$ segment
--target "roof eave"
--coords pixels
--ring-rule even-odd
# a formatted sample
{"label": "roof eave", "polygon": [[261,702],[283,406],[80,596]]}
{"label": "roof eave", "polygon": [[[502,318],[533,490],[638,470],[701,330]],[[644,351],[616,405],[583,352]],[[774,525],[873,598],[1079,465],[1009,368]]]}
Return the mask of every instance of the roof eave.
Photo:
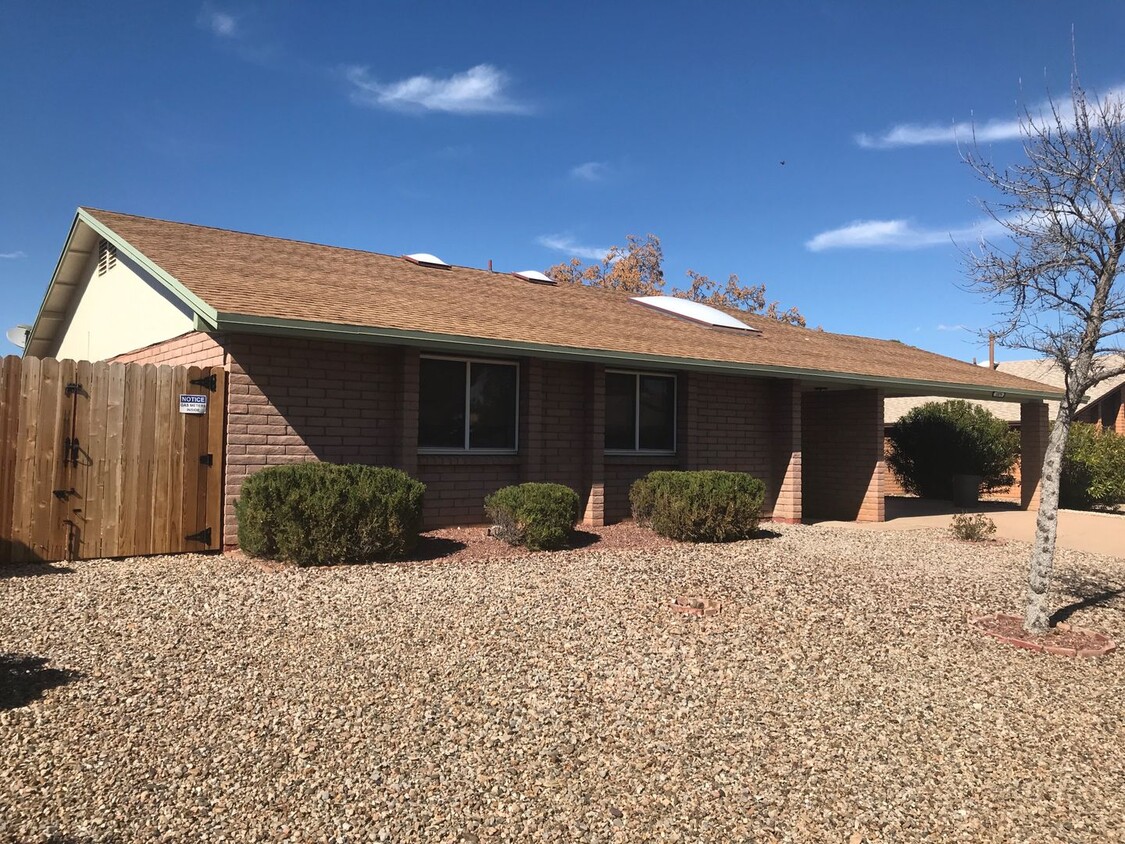
{"label": "roof eave", "polygon": [[[217,314],[216,310],[194,294],[176,278],[162,268],[84,209],[79,207],[76,214],[36,316],[24,350],[24,355],[43,355],[56,336],[39,336],[47,305],[56,287],[62,284],[60,277],[66,259],[72,250],[76,235],[84,226],[116,247],[119,253],[127,256],[138,265],[142,267],[173,296],[193,312],[197,327],[203,330],[214,330]],[[67,306],[72,305],[72,300],[67,299]]]}
{"label": "roof eave", "polygon": [[1056,400],[1062,397],[1062,392],[899,378],[892,378],[855,373],[840,373],[796,367],[765,365],[556,345],[400,329],[277,318],[219,312],[214,326],[217,331],[303,337],[380,344],[411,345],[430,350],[457,353],[498,353],[532,355],[538,357],[619,365],[665,367],[732,374],[738,373],[780,378],[794,378],[836,386],[878,387],[959,397],[1012,400]]}

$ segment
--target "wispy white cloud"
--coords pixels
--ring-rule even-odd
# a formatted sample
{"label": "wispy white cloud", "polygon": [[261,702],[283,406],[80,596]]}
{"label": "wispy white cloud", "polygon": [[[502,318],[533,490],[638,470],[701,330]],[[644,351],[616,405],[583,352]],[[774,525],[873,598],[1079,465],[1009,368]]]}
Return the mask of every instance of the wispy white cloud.
{"label": "wispy white cloud", "polygon": [[0,259],[19,259],[27,257],[25,252],[21,250],[17,250],[18,251],[0,253]]}
{"label": "wispy white cloud", "polygon": [[595,247],[578,243],[570,235],[554,234],[539,236],[536,240],[538,244],[553,250],[586,260],[599,261],[603,260],[610,251],[610,247]]}
{"label": "wispy white cloud", "polygon": [[919,226],[906,219],[876,220],[857,220],[839,228],[819,233],[805,243],[807,249],[814,252],[836,249],[888,249],[909,250],[950,244],[1000,235],[1006,231],[1000,223],[988,217],[967,225],[948,228]]}
{"label": "wispy white cloud", "polygon": [[611,169],[607,163],[596,161],[588,161],[571,168],[570,173],[571,177],[577,180],[587,182],[597,182],[601,181],[610,175]]}
{"label": "wispy white cloud", "polygon": [[197,22],[200,26],[209,30],[215,35],[221,38],[232,38],[238,36],[238,20],[231,14],[206,7],[200,12]]}
{"label": "wispy white cloud", "polygon": [[[935,123],[900,123],[880,134],[861,133],[854,138],[860,147],[870,149],[891,149],[903,147],[971,142],[975,136],[976,141],[986,143],[1016,140],[1020,138],[1026,125],[1026,115],[1011,119],[990,119],[979,122],[973,121],[951,122],[947,124]],[[1042,102],[1028,109],[1033,121],[1038,125],[1044,119],[1052,120],[1050,102]],[[1096,99],[1104,101],[1116,101],[1125,100],[1125,86],[1114,86]],[[1056,103],[1061,119],[1069,124],[1073,119],[1073,107],[1067,98]]]}
{"label": "wispy white cloud", "polygon": [[964,331],[972,330],[967,326],[959,323],[950,325],[950,324],[939,323],[936,327],[937,331],[945,332]]}
{"label": "wispy white cloud", "polygon": [[510,98],[506,90],[509,80],[506,74],[490,64],[481,64],[446,78],[421,75],[393,82],[383,83],[372,77],[367,66],[353,66],[345,68],[345,76],[352,86],[351,99],[358,104],[404,111],[423,112],[441,112],[464,115],[496,113],[524,114],[530,111],[529,107]]}

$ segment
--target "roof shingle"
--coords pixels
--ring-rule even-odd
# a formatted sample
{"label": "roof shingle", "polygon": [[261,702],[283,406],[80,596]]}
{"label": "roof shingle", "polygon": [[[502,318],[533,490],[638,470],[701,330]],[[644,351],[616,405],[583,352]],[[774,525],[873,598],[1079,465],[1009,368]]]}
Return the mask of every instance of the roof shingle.
{"label": "roof shingle", "polygon": [[533,284],[510,274],[460,267],[434,270],[394,256],[89,209],[83,209],[220,313],[262,318],[312,321],[334,325],[406,330],[445,335],[603,351],[623,356],[651,355],[765,368],[779,367],[894,380],[907,380],[1001,390],[1044,391],[1044,385],[1000,371],[991,371],[897,342],[800,328],[757,315],[737,314],[760,334],[718,329],[675,318],[630,302],[625,294],[579,286]]}

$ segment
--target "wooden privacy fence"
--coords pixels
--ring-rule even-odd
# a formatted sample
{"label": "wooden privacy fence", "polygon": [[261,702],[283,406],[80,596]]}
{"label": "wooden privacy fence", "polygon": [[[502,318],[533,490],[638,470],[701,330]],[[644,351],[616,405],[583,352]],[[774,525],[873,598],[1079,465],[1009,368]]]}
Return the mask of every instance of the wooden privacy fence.
{"label": "wooden privacy fence", "polygon": [[221,517],[225,374],[220,368],[178,367],[9,357],[0,359],[0,562],[50,561],[219,549]]}

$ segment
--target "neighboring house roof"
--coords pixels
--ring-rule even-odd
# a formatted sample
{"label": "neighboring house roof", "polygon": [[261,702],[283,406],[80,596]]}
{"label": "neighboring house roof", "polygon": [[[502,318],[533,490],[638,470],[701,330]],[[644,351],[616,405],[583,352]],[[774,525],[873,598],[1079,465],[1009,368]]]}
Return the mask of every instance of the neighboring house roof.
{"label": "neighboring house roof", "polygon": [[575,285],[540,285],[509,274],[461,267],[437,268],[418,265],[400,257],[95,210],[80,209],[28,345],[28,354],[47,354],[56,333],[65,328],[66,301],[79,287],[80,260],[68,254],[89,255],[99,236],[107,239],[195,312],[197,326],[203,330],[305,335],[333,339],[409,344],[435,349],[535,355],[626,364],[747,372],[801,379],[808,384],[880,387],[895,395],[931,392],[974,397],[998,390],[1011,398],[1044,398],[1056,394],[1050,387],[1005,373],[987,370],[897,342],[804,329],[761,316],[737,314],[758,332],[718,329],[671,316],[629,301],[627,294]]}
{"label": "neighboring house roof", "polygon": [[[1003,362],[996,364],[996,371],[1050,385],[1062,389],[1065,385],[1064,373],[1052,359],[1033,359]],[[893,424],[909,411],[925,403],[944,400],[939,396],[887,398],[885,402],[884,418],[885,424]],[[999,401],[975,401],[980,405],[998,417],[1009,422],[1020,422],[1020,405]],[[1087,392],[1087,402],[1093,402],[1125,383],[1125,374],[1105,380]],[[1048,417],[1054,419],[1058,412],[1059,400],[1048,400]],[[1101,359],[1105,365],[1120,365],[1123,356],[1112,355]]]}

